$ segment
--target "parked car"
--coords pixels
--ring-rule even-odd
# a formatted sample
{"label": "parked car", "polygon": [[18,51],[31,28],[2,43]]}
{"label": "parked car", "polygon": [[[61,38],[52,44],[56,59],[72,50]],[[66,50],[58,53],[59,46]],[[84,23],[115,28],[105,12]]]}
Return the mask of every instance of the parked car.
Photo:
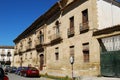
{"label": "parked car", "polygon": [[9,72],[11,73],[15,73],[17,69],[17,68],[13,66],[9,68]]}
{"label": "parked car", "polygon": [[33,67],[26,67],[20,71],[20,75],[22,76],[29,77],[36,77],[34,76],[39,77],[39,70],[37,68]]}
{"label": "parked car", "polygon": [[8,72],[10,67],[10,65],[5,65],[4,70],[6,72]]}
{"label": "parked car", "polygon": [[9,79],[5,74],[3,69],[1,67],[0,70],[0,80],[9,80]]}
{"label": "parked car", "polygon": [[20,75],[20,71],[25,67],[18,67],[15,73],[15,74]]}

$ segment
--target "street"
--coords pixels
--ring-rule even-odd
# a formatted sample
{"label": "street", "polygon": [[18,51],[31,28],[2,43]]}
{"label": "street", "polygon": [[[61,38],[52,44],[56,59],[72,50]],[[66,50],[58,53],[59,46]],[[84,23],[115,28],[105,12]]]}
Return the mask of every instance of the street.
{"label": "street", "polygon": [[25,77],[14,74],[10,73],[9,72],[7,76],[9,77],[9,80],[51,80],[53,79],[49,79],[41,77],[31,77],[33,78],[29,77]]}
{"label": "street", "polygon": [[[14,74],[10,73],[9,72],[7,76],[9,77],[9,80],[56,80],[54,79],[50,79],[41,77],[37,78],[25,77]],[[81,77],[74,79],[77,80],[120,80],[120,78],[108,77],[92,77],[88,76],[90,77]]]}

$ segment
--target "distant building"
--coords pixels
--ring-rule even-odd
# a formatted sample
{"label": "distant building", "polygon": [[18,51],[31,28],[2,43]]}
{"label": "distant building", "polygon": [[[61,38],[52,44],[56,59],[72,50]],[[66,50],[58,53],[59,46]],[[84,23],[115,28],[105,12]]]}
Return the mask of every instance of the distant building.
{"label": "distant building", "polygon": [[[78,76],[93,75],[95,76],[100,75],[105,75],[104,71],[106,71],[105,73],[108,74],[110,73],[109,70],[119,69],[119,65],[120,61],[118,57],[118,62],[116,59],[115,63],[118,64],[117,69],[115,66],[111,69],[112,68],[108,66],[110,65],[104,66],[105,65],[107,65],[105,64],[113,61],[107,61],[108,58],[101,56],[103,52],[102,48],[103,50],[104,48],[106,52],[112,51],[116,51],[120,50],[120,3],[119,3],[114,0],[60,0],[60,1],[54,4],[46,13],[41,16],[33,23],[22,33],[14,40],[15,46],[15,58],[14,58],[16,67],[17,66],[26,66],[30,64],[31,64],[31,66],[39,67],[40,73],[43,74],[47,73],[48,75],[59,76],[67,76],[65,75],[71,76],[71,67],[70,60],[69,60],[71,56],[75,58],[74,59],[73,70],[74,76]],[[105,58],[107,63],[103,63],[104,65],[103,66],[102,63]],[[120,72],[114,72],[115,74],[119,74]],[[120,71],[120,70],[116,70],[116,71]],[[109,76],[111,75],[107,75],[105,76]]]}
{"label": "distant building", "polygon": [[13,62],[14,52],[14,46],[0,46],[0,63],[3,65],[9,65],[13,66]]}

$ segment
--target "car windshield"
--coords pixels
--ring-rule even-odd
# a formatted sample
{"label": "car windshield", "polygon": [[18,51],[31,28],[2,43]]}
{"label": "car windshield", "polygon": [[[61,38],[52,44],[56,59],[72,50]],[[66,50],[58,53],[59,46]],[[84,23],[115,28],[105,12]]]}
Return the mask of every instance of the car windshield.
{"label": "car windshield", "polygon": [[38,70],[34,67],[31,67],[28,69],[33,70]]}
{"label": "car windshield", "polygon": [[13,69],[18,69],[15,67],[13,67]]}
{"label": "car windshield", "polygon": [[21,69],[26,70],[28,69],[28,67],[24,67]]}

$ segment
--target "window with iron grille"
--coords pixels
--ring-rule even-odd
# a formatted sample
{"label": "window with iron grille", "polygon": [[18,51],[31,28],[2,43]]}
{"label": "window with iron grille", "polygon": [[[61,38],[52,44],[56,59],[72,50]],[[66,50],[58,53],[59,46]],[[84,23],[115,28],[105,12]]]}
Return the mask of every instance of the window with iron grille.
{"label": "window with iron grille", "polygon": [[82,23],[87,23],[88,21],[88,9],[87,9],[83,11],[82,12]]}
{"label": "window with iron grille", "polygon": [[70,46],[70,57],[73,56],[74,58],[74,46]]}
{"label": "window with iron grille", "polygon": [[74,28],[74,17],[71,17],[70,20],[70,29]]}
{"label": "window with iron grille", "polygon": [[83,43],[83,56],[84,62],[89,62],[89,43],[85,43],[84,45]]}
{"label": "window with iron grille", "polygon": [[82,12],[82,23],[80,23],[80,33],[84,33],[88,31],[89,30],[89,26],[88,23],[89,25],[88,16],[88,9],[87,9],[83,11]]}
{"label": "window with iron grille", "polygon": [[44,41],[44,36],[42,32],[40,30],[40,43],[43,43]]}
{"label": "window with iron grille", "polygon": [[32,43],[32,41],[30,37],[28,43],[28,44],[31,49]]}
{"label": "window with iron grille", "polygon": [[60,30],[59,25],[60,27],[60,22],[58,21],[57,20],[55,24],[56,26],[56,34],[59,34]]}
{"label": "window with iron grille", "polygon": [[57,48],[59,47],[55,48],[55,60],[59,60],[59,48]]}

